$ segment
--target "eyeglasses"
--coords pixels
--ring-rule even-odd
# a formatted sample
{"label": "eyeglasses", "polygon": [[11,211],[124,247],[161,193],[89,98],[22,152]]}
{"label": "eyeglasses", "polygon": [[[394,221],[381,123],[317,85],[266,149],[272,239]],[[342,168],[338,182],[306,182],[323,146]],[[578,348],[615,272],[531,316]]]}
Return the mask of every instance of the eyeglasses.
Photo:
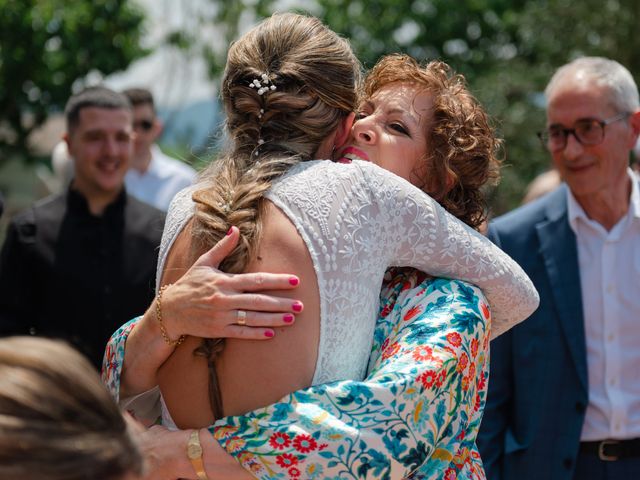
{"label": "eyeglasses", "polygon": [[624,112],[604,120],[590,119],[581,119],[575,122],[573,128],[564,128],[558,125],[553,125],[547,129],[537,134],[543,144],[550,152],[557,152],[564,149],[567,144],[569,134],[572,134],[579,143],[584,146],[594,146],[600,144],[604,140],[605,130],[605,126],[629,117],[630,113]]}
{"label": "eyeglasses", "polygon": [[145,119],[144,120],[134,121],[133,124],[133,129],[136,130],[142,130],[147,132],[151,130],[153,127],[153,121]]}

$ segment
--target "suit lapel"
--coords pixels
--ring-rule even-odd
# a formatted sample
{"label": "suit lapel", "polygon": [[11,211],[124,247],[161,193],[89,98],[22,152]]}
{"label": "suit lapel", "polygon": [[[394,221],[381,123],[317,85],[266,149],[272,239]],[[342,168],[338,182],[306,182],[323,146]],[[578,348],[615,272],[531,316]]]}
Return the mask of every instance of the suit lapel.
{"label": "suit lapel", "polygon": [[569,224],[567,213],[566,186],[553,193],[547,211],[547,220],[536,225],[540,248],[550,282],[553,296],[564,334],[581,382],[586,390],[588,389],[584,324],[576,241],[575,235]]}

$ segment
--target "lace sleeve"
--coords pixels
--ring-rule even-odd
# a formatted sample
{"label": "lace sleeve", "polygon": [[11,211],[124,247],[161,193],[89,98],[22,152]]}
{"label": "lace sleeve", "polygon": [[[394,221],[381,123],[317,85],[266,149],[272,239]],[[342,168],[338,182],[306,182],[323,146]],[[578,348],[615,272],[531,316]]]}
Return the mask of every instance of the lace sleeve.
{"label": "lace sleeve", "polygon": [[191,186],[178,192],[170,204],[161,241],[156,273],[156,292],[159,290],[161,278],[169,251],[175,240],[194,213],[194,205],[191,199],[195,187]]}
{"label": "lace sleeve", "polygon": [[469,282],[480,287],[491,305],[492,315],[491,338],[495,338],[532,314],[538,306],[539,296],[531,281],[517,263],[485,237],[461,222],[447,212],[433,199],[401,178],[370,164],[357,162],[362,170],[371,200],[371,204],[359,206],[360,211],[353,215],[354,222],[347,231],[348,243],[355,248],[362,243],[364,229],[367,236],[371,236],[371,230],[379,232],[376,246],[369,244],[375,250],[374,255],[387,255],[390,265],[415,267],[433,276],[452,278]]}

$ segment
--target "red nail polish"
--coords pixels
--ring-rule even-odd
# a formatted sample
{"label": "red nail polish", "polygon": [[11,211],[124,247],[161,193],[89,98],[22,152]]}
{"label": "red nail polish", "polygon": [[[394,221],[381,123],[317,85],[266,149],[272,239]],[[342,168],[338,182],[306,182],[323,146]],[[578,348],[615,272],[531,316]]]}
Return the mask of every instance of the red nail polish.
{"label": "red nail polish", "polygon": [[274,337],[274,332],[270,330],[268,330],[264,332],[265,337],[271,338]]}
{"label": "red nail polish", "polygon": [[230,227],[230,228],[226,234],[227,236],[231,235],[232,231],[233,231],[233,227]]}
{"label": "red nail polish", "polygon": [[294,302],[292,306],[292,309],[297,312],[301,312],[303,307],[303,305],[299,302]]}
{"label": "red nail polish", "polygon": [[294,318],[294,315],[292,314],[286,314],[283,316],[283,320],[287,323],[289,323],[293,322]]}
{"label": "red nail polish", "polygon": [[299,284],[299,279],[295,277],[291,277],[289,280],[290,285],[295,286]]}

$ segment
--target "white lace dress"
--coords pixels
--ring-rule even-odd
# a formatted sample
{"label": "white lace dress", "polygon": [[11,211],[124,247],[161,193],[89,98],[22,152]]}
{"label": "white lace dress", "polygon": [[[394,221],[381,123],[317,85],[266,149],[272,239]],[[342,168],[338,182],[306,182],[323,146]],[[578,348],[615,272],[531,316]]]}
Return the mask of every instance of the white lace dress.
{"label": "white lace dress", "polygon": [[[528,317],[537,307],[539,298],[533,284],[519,266],[486,238],[457,220],[430,197],[401,178],[370,163],[355,161],[350,164],[341,164],[328,161],[312,161],[299,164],[273,184],[266,197],[282,210],[296,227],[310,252],[319,285],[321,326],[318,354],[313,384],[349,379],[364,379],[378,311],[378,300],[384,273],[389,266],[407,266],[416,268],[435,276],[461,279],[479,286],[489,300],[492,310],[492,339]],[[166,260],[167,254],[180,231],[193,215],[194,207],[191,187],[177,195],[170,208],[161,245],[158,267],[158,280]]]}

